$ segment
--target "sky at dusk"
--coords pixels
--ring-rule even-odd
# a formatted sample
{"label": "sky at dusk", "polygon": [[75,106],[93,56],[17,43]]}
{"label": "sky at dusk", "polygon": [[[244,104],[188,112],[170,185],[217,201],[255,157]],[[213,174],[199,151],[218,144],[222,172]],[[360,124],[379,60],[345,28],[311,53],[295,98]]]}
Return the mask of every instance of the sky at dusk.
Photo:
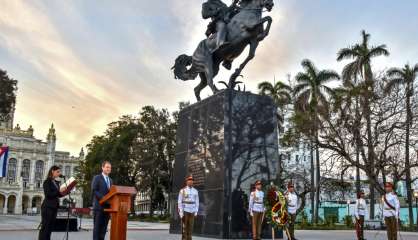
{"label": "sky at dusk", "polygon": [[[191,55],[204,34],[208,22],[201,19],[201,0],[88,0],[57,1],[51,0],[28,1],[20,0],[0,0],[0,68],[8,71],[9,76],[19,81],[15,122],[25,129],[33,125],[36,137],[44,139],[52,122],[56,125],[59,150],[67,150],[75,154],[95,135],[103,133],[107,124],[124,114],[137,114],[142,106],[148,105],[175,110],[179,101],[194,101],[193,88],[198,81],[182,82],[174,79],[171,69],[177,56],[184,53]],[[336,51],[360,41],[360,33],[363,28],[372,35],[371,45],[387,44],[391,57],[375,59],[374,70],[381,70],[394,66],[402,66],[408,62],[412,64],[418,63],[418,0],[395,1],[391,0],[276,0],[273,11],[264,13],[273,16],[271,34],[260,45],[255,58],[243,72],[243,80],[250,91],[255,92],[259,81],[287,80],[287,74],[294,75],[301,70],[300,63],[305,58],[311,59],[318,68],[341,70],[345,63],[336,61]],[[216,81],[226,80],[229,72],[222,70]],[[203,98],[209,96],[210,92],[207,88],[202,94]],[[236,68],[241,58],[235,61]],[[227,5],[232,1],[226,0]]]}

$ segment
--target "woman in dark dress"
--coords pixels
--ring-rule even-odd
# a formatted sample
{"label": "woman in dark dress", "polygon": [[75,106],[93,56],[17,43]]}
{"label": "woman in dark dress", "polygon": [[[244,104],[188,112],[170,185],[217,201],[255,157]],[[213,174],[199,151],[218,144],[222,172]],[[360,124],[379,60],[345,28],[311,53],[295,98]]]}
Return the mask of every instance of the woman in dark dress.
{"label": "woman in dark dress", "polygon": [[60,192],[59,182],[54,179],[58,178],[61,174],[61,169],[57,166],[52,166],[49,171],[46,179],[43,184],[43,188],[45,197],[41,207],[41,227],[39,233],[39,240],[51,240],[51,233],[54,228],[58,210],[59,204],[59,198],[63,197],[65,194]]}

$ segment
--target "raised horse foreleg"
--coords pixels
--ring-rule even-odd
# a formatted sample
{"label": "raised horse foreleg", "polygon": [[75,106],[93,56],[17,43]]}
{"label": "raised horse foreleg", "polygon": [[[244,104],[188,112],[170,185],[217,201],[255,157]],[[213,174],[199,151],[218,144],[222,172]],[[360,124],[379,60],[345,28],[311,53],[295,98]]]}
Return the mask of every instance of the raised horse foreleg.
{"label": "raised horse foreleg", "polygon": [[267,22],[267,25],[265,30],[257,36],[257,40],[260,41],[264,40],[265,37],[268,36],[271,26],[272,22],[272,18],[269,16],[265,16],[267,17],[262,18],[259,24],[262,25],[266,22]]}
{"label": "raised horse foreleg", "polygon": [[245,60],[240,65],[231,76],[229,82],[229,86],[233,88],[235,81],[247,64],[250,61],[255,57],[255,53],[259,43],[255,38],[250,41],[250,46],[249,53]]}

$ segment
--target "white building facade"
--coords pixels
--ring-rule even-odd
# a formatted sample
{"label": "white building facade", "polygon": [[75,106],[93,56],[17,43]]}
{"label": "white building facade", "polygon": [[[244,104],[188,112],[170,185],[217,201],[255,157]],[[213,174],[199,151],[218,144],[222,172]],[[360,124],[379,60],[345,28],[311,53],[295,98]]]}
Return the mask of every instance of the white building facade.
{"label": "white building facade", "polygon": [[291,146],[284,146],[280,138],[284,134],[289,131],[292,131],[293,125],[292,127],[291,119],[294,113],[293,104],[290,104],[285,106],[281,113],[283,120],[282,126],[280,130],[279,145],[279,156],[281,160],[283,169],[287,174],[289,178],[287,181],[292,181],[299,192],[303,189],[305,179],[310,180],[311,158],[311,147],[308,140],[302,137],[296,140],[295,144]]}
{"label": "white building facade", "polygon": [[[9,148],[9,153],[7,167],[7,176],[0,179],[0,214],[20,214],[39,213],[44,196],[42,186],[43,182],[46,178],[49,168],[54,165],[60,166],[62,170],[62,174],[66,176],[73,176],[77,171],[80,160],[84,158],[84,154],[83,149],[78,157],[70,156],[69,152],[56,151],[56,138],[55,129],[53,124],[49,130],[46,141],[36,139],[33,134],[34,131],[31,125],[28,130],[22,130],[18,124],[13,129],[13,113],[6,118],[0,119],[0,145],[7,145]],[[82,207],[82,193],[80,189],[76,189],[71,195],[76,202],[76,206]]]}

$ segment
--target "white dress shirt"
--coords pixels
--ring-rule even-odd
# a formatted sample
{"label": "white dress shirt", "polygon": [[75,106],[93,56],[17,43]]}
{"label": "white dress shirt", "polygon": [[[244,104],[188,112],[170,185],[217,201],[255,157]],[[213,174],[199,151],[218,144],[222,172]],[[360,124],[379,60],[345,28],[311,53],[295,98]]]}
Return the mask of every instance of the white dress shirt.
{"label": "white dress shirt", "polygon": [[[386,193],[382,198],[383,212],[383,216],[386,217],[394,217],[398,218],[399,217],[400,205],[399,201],[395,193]],[[390,205],[394,207],[396,209],[392,209],[391,207],[387,206],[389,205],[385,202],[387,201]],[[386,198],[386,201],[384,199],[385,196]]]}
{"label": "white dress shirt", "polygon": [[199,197],[198,192],[195,188],[191,187],[186,187],[182,189],[181,189],[179,193],[178,200],[178,206],[179,214],[182,219],[184,212],[192,213],[196,215],[197,215],[199,207]]}
{"label": "white dress shirt", "polygon": [[253,212],[263,212],[265,211],[264,202],[264,192],[256,189],[255,191],[251,192],[250,196],[249,205],[249,211],[251,215],[252,213]]}
{"label": "white dress shirt", "polygon": [[295,214],[297,212],[298,206],[298,198],[296,193],[287,192],[286,194],[287,206],[288,213],[293,214]]}
{"label": "white dress shirt", "polygon": [[359,216],[366,216],[367,210],[367,204],[365,199],[361,198],[360,198],[356,200],[354,212],[355,217],[358,219],[361,217]]}

